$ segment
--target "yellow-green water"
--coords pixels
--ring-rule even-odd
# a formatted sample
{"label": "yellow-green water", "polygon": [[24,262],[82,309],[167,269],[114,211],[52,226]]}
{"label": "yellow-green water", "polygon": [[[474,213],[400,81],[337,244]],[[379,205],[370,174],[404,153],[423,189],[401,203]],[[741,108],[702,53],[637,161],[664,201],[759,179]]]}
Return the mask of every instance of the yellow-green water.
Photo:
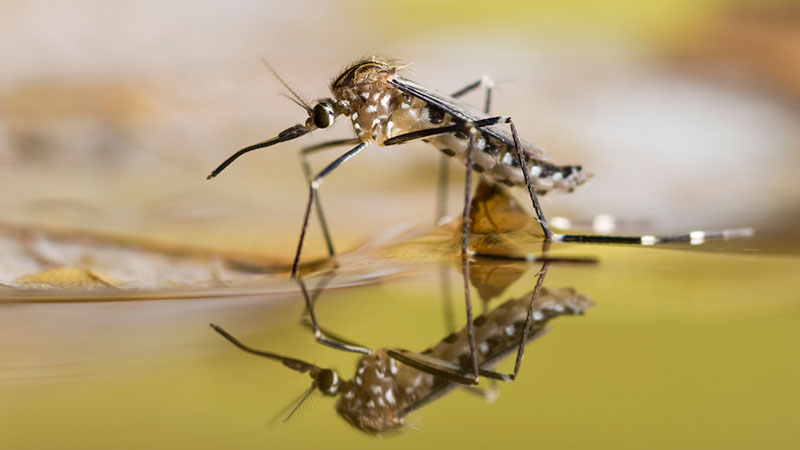
{"label": "yellow-green water", "polygon": [[[528,346],[520,380],[500,386],[500,397],[492,403],[459,389],[410,415],[405,432],[380,440],[356,431],[334,413],[334,400],[318,395],[287,423],[269,422],[311,382],[277,363],[240,352],[207,327],[213,320],[253,346],[337,368],[344,378],[352,377],[357,356],[316,345],[309,331],[297,324],[304,305],[299,294],[269,294],[248,296],[124,302],[8,303],[0,304],[0,322],[3,328],[0,425],[7,448],[312,448],[471,448],[493,446],[508,448],[796,448],[799,444],[800,363],[796,349],[800,336],[800,290],[791,282],[800,268],[798,257],[720,250],[710,243],[707,252],[691,248],[654,249],[584,246],[556,249],[560,252],[598,257],[597,265],[552,265],[544,285],[548,287],[573,287],[596,302],[585,316],[556,318],[551,332]],[[323,292],[316,308],[323,325],[369,347],[399,346],[421,350],[446,336],[436,265],[421,266],[409,274],[384,278],[379,284]],[[536,270],[531,266],[495,303],[532,289]],[[455,268],[452,277],[457,328],[464,325],[460,274]],[[504,361],[499,368],[510,371],[512,362]]]}

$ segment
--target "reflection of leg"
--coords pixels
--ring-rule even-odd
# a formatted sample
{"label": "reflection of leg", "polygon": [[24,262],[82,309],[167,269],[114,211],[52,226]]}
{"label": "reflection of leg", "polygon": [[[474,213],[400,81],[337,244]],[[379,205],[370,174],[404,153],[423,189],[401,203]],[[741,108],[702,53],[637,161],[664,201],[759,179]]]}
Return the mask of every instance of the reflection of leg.
{"label": "reflection of leg", "polygon": [[296,278],[298,274],[300,258],[310,217],[311,207],[315,200],[319,186],[325,177],[340,165],[364,149],[369,144],[366,142],[362,142],[352,149],[335,160],[315,176],[309,183],[309,198],[306,207],[300,236],[293,265],[291,277]]}
{"label": "reflection of leg", "polygon": [[[312,174],[310,166],[307,159],[307,155],[322,150],[343,146],[350,146],[358,144],[360,141],[357,139],[342,139],[319,144],[302,149],[300,153],[301,163],[305,179],[307,183],[311,183]],[[315,208],[323,234],[329,255],[335,257],[335,251],[324,214],[319,196],[315,197]]]}
{"label": "reflection of leg", "polygon": [[466,167],[464,199],[464,205],[462,217],[462,246],[461,250],[463,277],[464,288],[467,319],[467,332],[468,336],[472,369],[472,373],[474,377],[474,383],[477,383],[479,370],[477,355],[477,348],[475,340],[475,335],[470,288],[470,275],[469,270],[470,259],[469,248],[471,197],[472,170],[473,150],[476,132],[476,128],[471,128],[470,132],[466,158]]}
{"label": "reflection of leg", "polygon": [[367,355],[372,353],[371,349],[346,341],[342,340],[327,334],[320,328],[312,302],[305,285],[301,278],[297,276],[296,280],[301,289],[311,321],[312,328],[314,332],[314,336],[317,341],[322,344],[336,349],[350,352],[359,353]]}
{"label": "reflection of leg", "polygon": [[441,287],[442,307],[445,332],[448,334],[455,332],[455,324],[453,308],[453,303],[451,285],[450,268],[448,262],[440,263],[439,274]]}
{"label": "reflection of leg", "polygon": [[[402,349],[390,349],[387,354],[399,361],[424,372],[463,384],[475,384],[472,371],[460,364],[429,356],[423,353],[417,353]],[[545,334],[549,328],[537,329],[531,333],[531,328],[533,324],[534,308],[541,294],[543,283],[551,261],[545,260],[537,276],[536,284],[532,292],[524,326],[517,349],[517,354],[513,373],[506,374],[482,368],[478,368],[478,374],[491,380],[514,381],[519,374],[525,346],[535,339]],[[464,262],[465,278],[469,273],[469,261],[465,257]],[[484,361],[483,366],[488,366],[496,362],[498,357],[494,357],[490,360]],[[469,293],[468,289],[465,293],[469,315]],[[508,347],[509,354],[516,345],[516,341]],[[477,353],[470,352],[471,357],[475,360]],[[473,322],[469,320],[467,329],[469,334],[469,325]]]}
{"label": "reflection of leg", "polygon": [[525,324],[520,341],[514,368],[514,373],[510,376],[513,381],[518,375],[521,365],[525,347],[527,343],[530,329],[533,322],[533,312],[536,301],[540,295],[544,279],[549,268],[550,262],[545,261],[543,264],[538,274],[536,284],[531,296],[531,300],[528,309]]}
{"label": "reflection of leg", "polygon": [[[336,276],[336,271],[331,270],[325,273],[317,284],[312,289],[308,296],[308,300],[307,304],[310,304],[313,309],[318,298],[325,288]],[[354,347],[366,348],[366,347],[338,335],[320,326],[316,326],[323,334],[332,340],[339,341]],[[315,327],[310,317],[310,308],[306,306],[301,317],[301,324],[307,327],[313,331],[315,331]]]}
{"label": "reflection of leg", "polygon": [[[447,213],[447,208],[449,169],[449,157],[441,153],[439,167],[439,176],[437,193],[436,216],[435,226],[440,226]],[[454,98],[458,98],[482,86],[486,87],[485,103],[484,112],[489,115],[492,90],[494,84],[490,77],[485,76],[450,95]]]}
{"label": "reflection of leg", "polygon": [[[336,271],[332,270],[325,273],[321,278],[321,279],[312,289],[309,296],[309,301],[313,308],[316,303],[317,299],[324,290],[326,286],[330,283],[336,275]],[[305,324],[309,326],[313,329],[310,322],[310,319],[308,319],[309,309],[305,308],[301,316],[301,323]]]}

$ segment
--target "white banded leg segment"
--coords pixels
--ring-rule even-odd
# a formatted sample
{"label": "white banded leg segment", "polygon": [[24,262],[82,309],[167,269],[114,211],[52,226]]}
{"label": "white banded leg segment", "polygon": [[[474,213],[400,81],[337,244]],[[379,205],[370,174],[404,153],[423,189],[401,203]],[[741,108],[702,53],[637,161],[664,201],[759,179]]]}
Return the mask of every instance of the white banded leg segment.
{"label": "white banded leg segment", "polygon": [[309,184],[309,196],[306,207],[300,236],[293,265],[291,277],[296,278],[299,271],[300,258],[309,222],[312,205],[314,204],[317,192],[324,178],[344,162],[354,156],[368,146],[368,142],[361,142],[354,148],[342,155],[331,163],[315,176]]}

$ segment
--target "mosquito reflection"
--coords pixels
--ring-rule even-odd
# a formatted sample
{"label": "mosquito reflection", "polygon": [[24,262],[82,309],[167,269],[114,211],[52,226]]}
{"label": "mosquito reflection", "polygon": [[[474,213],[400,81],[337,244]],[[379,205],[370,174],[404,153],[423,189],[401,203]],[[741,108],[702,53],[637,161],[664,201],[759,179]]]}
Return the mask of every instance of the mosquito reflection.
{"label": "mosquito reflection", "polygon": [[[262,350],[258,350],[242,343],[218,325],[210,325],[219,333],[239,348],[254,354],[278,361],[292,370],[310,375],[312,383],[303,400],[316,389],[324,395],[338,397],[336,408],[338,414],[354,427],[370,434],[385,434],[402,429],[408,415],[456,388],[464,387],[490,398],[496,393],[493,384],[488,391],[471,386],[472,365],[477,364],[480,376],[493,380],[513,381],[518,375],[525,347],[548,331],[552,320],[560,316],[583,314],[592,303],[588,297],[570,288],[547,288],[543,284],[552,260],[544,260],[536,276],[535,286],[527,293],[510,299],[476,317],[471,324],[453,332],[423,351],[416,352],[400,348],[382,348],[374,350],[346,340],[325,331],[325,338],[335,342],[343,350],[362,353],[352,378],[344,379],[335,371],[297,359]],[[471,283],[470,268],[485,270],[487,265],[508,266],[509,261],[494,261],[481,258],[475,262],[465,259],[462,269],[467,283]],[[514,373],[506,374],[493,370],[497,364],[514,352],[516,356]],[[300,285],[309,304],[313,297],[300,279]],[[470,329],[474,330],[475,352],[471,348]]]}

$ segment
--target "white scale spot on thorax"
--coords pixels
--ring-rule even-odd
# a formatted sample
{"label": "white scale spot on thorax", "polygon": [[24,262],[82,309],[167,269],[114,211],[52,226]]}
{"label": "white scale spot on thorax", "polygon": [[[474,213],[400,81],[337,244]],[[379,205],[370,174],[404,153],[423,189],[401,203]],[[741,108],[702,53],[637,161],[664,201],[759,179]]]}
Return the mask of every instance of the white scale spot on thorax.
{"label": "white scale spot on thorax", "polygon": [[394,359],[390,359],[390,371],[393,375],[396,374],[397,374],[398,370]]}
{"label": "white scale spot on thorax", "polygon": [[389,94],[385,94],[382,98],[380,102],[381,104],[384,108],[388,108],[390,100],[391,100],[391,95]]}
{"label": "white scale spot on thorax", "polygon": [[533,320],[536,321],[541,321],[544,317],[543,313],[540,311],[534,311],[533,316]]}
{"label": "white scale spot on thorax", "polygon": [[392,390],[387,390],[384,395],[385,398],[389,405],[393,405],[397,402],[395,398]]}
{"label": "white scale spot on thorax", "polygon": [[502,159],[502,163],[507,165],[511,165],[513,163],[514,159],[513,154],[512,156],[511,152],[507,152],[503,155]]}
{"label": "white scale spot on thorax", "polygon": [[536,165],[530,168],[530,175],[536,177],[540,174],[542,170],[540,166]]}
{"label": "white scale spot on thorax", "polygon": [[556,181],[560,181],[563,177],[563,175],[561,172],[557,172],[552,176],[552,180],[558,182]]}
{"label": "white scale spot on thorax", "polygon": [[365,110],[368,113],[372,113],[377,112],[377,105],[373,104],[371,104],[367,106]]}
{"label": "white scale spot on thorax", "polygon": [[375,402],[373,400],[369,400],[366,404],[367,407],[370,408],[375,408]]}
{"label": "white scale spot on thorax", "polygon": [[479,351],[484,354],[488,353],[489,351],[489,346],[487,342],[481,342],[479,346]]}
{"label": "white scale spot on thorax", "polygon": [[509,325],[505,327],[504,326],[504,331],[507,336],[513,336],[515,330],[515,326],[513,325]]}

